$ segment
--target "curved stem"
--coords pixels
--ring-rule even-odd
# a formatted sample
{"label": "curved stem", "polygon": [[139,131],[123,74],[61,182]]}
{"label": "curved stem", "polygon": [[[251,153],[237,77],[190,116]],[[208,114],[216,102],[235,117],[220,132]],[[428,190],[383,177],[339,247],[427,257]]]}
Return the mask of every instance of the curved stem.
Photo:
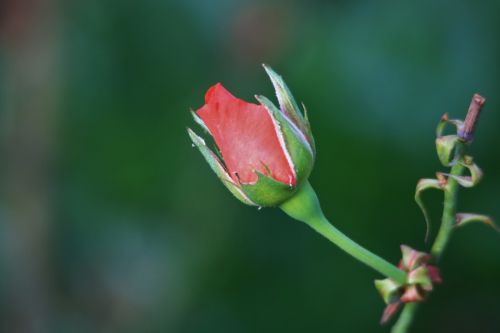
{"label": "curved stem", "polygon": [[[439,261],[448,242],[452,233],[455,221],[458,190],[459,185],[453,177],[448,177],[448,182],[444,190],[444,204],[441,225],[436,238],[432,246],[431,251],[434,260]],[[410,303],[405,305],[400,316],[390,332],[393,333],[407,333],[412,322],[416,311],[418,307],[418,303]],[[461,176],[465,167],[458,163],[451,168],[450,175]]]}
{"label": "curved stem", "polygon": [[306,182],[293,197],[280,206],[283,211],[293,218],[304,222],[333,243],[356,259],[377,271],[383,275],[392,279],[402,284],[406,282],[406,273],[384,259],[371,252],[352,240],[331,224],[324,215],[321,209],[317,196],[309,182]]}

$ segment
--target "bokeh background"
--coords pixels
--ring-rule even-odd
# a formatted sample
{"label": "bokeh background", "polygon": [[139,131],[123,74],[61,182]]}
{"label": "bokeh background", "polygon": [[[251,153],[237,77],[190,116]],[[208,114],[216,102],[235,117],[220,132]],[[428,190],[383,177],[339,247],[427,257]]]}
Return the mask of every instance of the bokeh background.
{"label": "bokeh background", "polygon": [[[256,93],[274,97],[273,89],[260,64],[266,62],[283,75],[298,100],[305,102],[309,112],[319,152],[311,181],[320,196],[325,211],[337,227],[368,248],[396,263],[401,242],[424,250],[425,223],[412,197],[417,180],[442,170],[434,152],[434,128],[443,112],[463,118],[473,93],[479,92],[488,98],[473,147],[474,156],[485,172],[485,180],[477,189],[460,191],[460,210],[489,214],[500,221],[500,130],[500,1],[290,1],[106,0],[64,1],[48,0],[3,0],[0,4],[0,194],[0,332],[245,332],[389,332],[377,324],[384,306],[372,283],[380,275],[356,262],[299,222],[293,221],[276,209],[259,210],[239,204],[221,184],[187,138],[186,126],[195,126],[187,110],[201,106],[206,88],[219,81],[237,96],[251,101]],[[443,260],[442,271],[444,282],[418,314],[413,332],[500,332],[500,236],[481,224],[457,230]],[[424,195],[430,206],[436,232],[442,198],[437,192]]]}

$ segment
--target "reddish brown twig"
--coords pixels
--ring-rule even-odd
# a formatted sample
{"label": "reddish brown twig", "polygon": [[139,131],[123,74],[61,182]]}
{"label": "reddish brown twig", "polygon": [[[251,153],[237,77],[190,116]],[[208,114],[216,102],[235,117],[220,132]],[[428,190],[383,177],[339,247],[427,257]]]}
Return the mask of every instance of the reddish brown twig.
{"label": "reddish brown twig", "polygon": [[466,142],[471,142],[474,137],[474,132],[476,124],[479,118],[480,113],[485,102],[485,98],[478,94],[475,94],[472,99],[462,128],[459,129],[458,135],[460,139]]}

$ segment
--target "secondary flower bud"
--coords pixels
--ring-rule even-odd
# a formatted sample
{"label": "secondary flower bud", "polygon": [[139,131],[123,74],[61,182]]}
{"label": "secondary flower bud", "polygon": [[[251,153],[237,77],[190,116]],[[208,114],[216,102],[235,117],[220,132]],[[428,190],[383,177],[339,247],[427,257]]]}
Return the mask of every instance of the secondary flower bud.
{"label": "secondary flower bud", "polygon": [[402,303],[422,302],[433,289],[434,285],[442,282],[438,267],[428,263],[432,257],[426,253],[417,251],[407,246],[401,245],[402,254],[402,258],[398,267],[407,273],[407,281],[403,284],[399,284],[390,279],[376,280],[375,285],[388,307],[384,310],[381,322],[385,324],[396,312]]}
{"label": "secondary flower bud", "polygon": [[309,176],[314,162],[315,154],[314,143],[307,118],[303,116],[290,92],[282,79],[271,68],[265,67],[275,87],[281,109],[276,108],[273,103],[263,96],[256,97],[260,104],[248,103],[233,96],[219,83],[211,87],[205,95],[205,105],[193,113],[195,120],[212,136],[218,150],[216,154],[210,150],[202,139],[189,129],[188,131],[194,145],[198,147],[209,164],[230,191],[243,202],[250,205],[265,206],[277,206],[291,197]]}

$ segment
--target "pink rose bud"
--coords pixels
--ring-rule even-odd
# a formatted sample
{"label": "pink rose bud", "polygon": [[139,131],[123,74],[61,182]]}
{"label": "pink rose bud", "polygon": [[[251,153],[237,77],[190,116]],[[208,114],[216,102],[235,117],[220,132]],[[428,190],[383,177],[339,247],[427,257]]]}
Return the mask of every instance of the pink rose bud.
{"label": "pink rose bud", "polygon": [[227,188],[239,199],[246,204],[261,206],[278,206],[295,194],[300,185],[307,179],[312,169],[315,157],[314,142],[307,117],[303,115],[294,99],[281,77],[269,68],[264,66],[275,88],[280,108],[275,107],[273,103],[263,96],[255,96],[260,104],[249,103],[235,97],[219,83],[211,87],[205,95],[205,104],[193,114],[195,121],[199,124],[212,136],[217,149],[216,153],[209,149],[202,138],[188,128],[188,132],[195,146],[199,148],[204,157]]}

